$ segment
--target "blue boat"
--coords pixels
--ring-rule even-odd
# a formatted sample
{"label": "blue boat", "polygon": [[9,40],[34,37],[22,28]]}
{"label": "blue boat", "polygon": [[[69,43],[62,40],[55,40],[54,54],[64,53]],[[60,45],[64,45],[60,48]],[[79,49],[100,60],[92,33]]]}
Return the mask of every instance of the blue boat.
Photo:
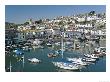
{"label": "blue boat", "polygon": [[16,55],[23,55],[24,54],[22,50],[18,49],[14,50],[13,53],[14,51]]}

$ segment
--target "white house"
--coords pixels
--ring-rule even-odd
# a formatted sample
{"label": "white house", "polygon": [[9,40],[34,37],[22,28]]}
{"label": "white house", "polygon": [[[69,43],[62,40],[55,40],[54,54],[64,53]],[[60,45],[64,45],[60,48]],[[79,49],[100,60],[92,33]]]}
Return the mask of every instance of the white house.
{"label": "white house", "polygon": [[97,18],[97,16],[88,16],[86,20],[89,21],[96,20]]}
{"label": "white house", "polygon": [[80,24],[75,24],[75,27],[78,27],[81,28],[79,27],[84,28],[92,28],[93,27],[91,23],[83,24],[82,24],[78,23]]}
{"label": "white house", "polygon": [[77,20],[78,22],[82,22],[85,21],[85,17],[79,18],[78,16]]}

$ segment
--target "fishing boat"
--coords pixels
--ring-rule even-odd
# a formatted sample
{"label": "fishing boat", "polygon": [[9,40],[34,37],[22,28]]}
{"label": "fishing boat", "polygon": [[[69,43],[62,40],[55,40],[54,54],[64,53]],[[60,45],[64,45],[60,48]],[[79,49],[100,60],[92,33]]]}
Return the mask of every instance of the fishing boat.
{"label": "fishing boat", "polygon": [[32,58],[27,60],[32,63],[40,63],[42,61],[36,58]]}

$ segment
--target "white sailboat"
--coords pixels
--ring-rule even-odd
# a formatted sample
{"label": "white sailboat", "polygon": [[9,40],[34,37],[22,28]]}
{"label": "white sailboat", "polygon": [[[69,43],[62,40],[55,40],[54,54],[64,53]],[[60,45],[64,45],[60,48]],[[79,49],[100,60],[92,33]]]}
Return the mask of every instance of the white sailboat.
{"label": "white sailboat", "polygon": [[80,67],[76,64],[74,64],[71,62],[65,61],[67,62],[61,61],[59,62],[52,62],[55,66],[63,69],[72,70],[78,70],[79,68]]}
{"label": "white sailboat", "polygon": [[68,61],[72,61],[73,63],[77,63],[76,64],[85,66],[88,65],[86,62],[82,61],[82,58],[67,58]]}
{"label": "white sailboat", "polygon": [[65,61],[63,57],[64,51],[63,47],[64,49],[63,40],[64,36],[64,32],[62,32],[61,47],[61,51],[62,59],[60,61],[52,62],[55,66],[63,69],[70,70],[78,70],[82,68],[78,65],[66,60]]}

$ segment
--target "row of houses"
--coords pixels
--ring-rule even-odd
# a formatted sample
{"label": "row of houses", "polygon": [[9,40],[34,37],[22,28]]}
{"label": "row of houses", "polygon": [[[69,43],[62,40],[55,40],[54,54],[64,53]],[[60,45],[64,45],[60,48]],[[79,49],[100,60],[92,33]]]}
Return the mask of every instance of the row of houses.
{"label": "row of houses", "polygon": [[[27,40],[42,39],[48,38],[46,39],[52,38],[56,36],[59,36],[60,38],[61,32],[59,29],[53,29],[55,30],[51,29],[47,29],[44,31],[38,31],[34,30],[33,32],[33,30],[25,31],[21,31],[21,32],[14,30],[6,30],[6,36],[5,34],[6,38],[6,44],[16,43],[28,41]],[[67,38],[74,38],[74,36],[81,37],[81,34],[84,33],[86,34],[89,33],[92,35],[101,36],[105,36],[106,34],[104,29],[104,31],[100,30],[94,31],[91,30],[91,31],[84,29],[79,29],[75,30],[74,31],[72,30],[66,30],[65,33],[64,37]]]}
{"label": "row of houses", "polygon": [[[106,34],[105,28],[106,24],[106,20],[105,16],[101,15],[103,16],[100,15],[100,17],[95,14],[93,15],[88,16],[86,15],[81,16],[77,15],[64,17],[64,16],[57,17],[53,19],[49,20],[51,19],[46,20],[48,19],[41,20],[36,22],[31,19],[27,21],[27,24],[18,25],[17,29],[6,29],[6,33],[5,31],[6,37],[5,35],[6,39],[6,42],[7,44],[12,43],[17,43],[26,41],[31,39],[35,40],[33,39],[45,39],[54,38],[56,36],[60,36],[61,32],[61,28],[64,28],[65,30],[65,35],[63,35],[67,38],[73,38],[75,36],[81,37],[81,35],[82,33],[94,35],[101,36],[105,36]],[[102,29],[98,29],[99,26],[100,28],[100,26],[104,27]]]}

